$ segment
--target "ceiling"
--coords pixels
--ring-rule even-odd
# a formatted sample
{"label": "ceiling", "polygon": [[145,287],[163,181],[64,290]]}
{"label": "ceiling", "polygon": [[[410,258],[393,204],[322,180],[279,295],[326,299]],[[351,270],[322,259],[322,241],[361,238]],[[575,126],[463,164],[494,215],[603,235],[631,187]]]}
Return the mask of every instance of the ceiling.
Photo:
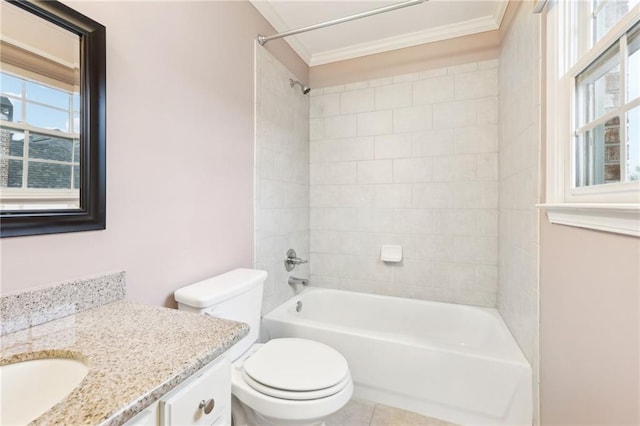
{"label": "ceiling", "polygon": [[[497,29],[505,12],[508,0],[430,0],[420,4],[357,20],[284,38],[308,65],[314,66],[426,43]],[[394,4],[400,1],[337,1],[333,0],[313,1],[251,0],[252,3],[278,32],[283,32]]]}

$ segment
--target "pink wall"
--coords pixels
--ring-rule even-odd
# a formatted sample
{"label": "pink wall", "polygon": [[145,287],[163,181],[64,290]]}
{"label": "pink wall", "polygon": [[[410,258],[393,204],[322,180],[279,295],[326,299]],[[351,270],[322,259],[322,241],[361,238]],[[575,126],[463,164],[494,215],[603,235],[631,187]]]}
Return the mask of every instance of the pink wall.
{"label": "pink wall", "polygon": [[499,56],[500,39],[498,30],[485,32],[385,52],[311,67],[310,72],[311,87],[316,87],[320,88],[422,71],[493,59]]}
{"label": "pink wall", "polygon": [[[257,33],[274,31],[249,2],[67,2],[70,6],[105,25],[107,29],[107,230],[101,231],[1,239],[1,292],[5,293],[108,271],[123,270],[127,271],[128,299],[158,305],[173,305],[172,291],[196,280],[237,267],[251,267],[253,259],[254,62],[254,41]],[[308,80],[308,68],[283,41],[269,43],[269,49],[301,79]]]}
{"label": "pink wall", "polygon": [[640,239],[631,237],[550,224],[544,216],[541,221],[541,323],[540,327],[541,397],[541,425],[640,425]]}

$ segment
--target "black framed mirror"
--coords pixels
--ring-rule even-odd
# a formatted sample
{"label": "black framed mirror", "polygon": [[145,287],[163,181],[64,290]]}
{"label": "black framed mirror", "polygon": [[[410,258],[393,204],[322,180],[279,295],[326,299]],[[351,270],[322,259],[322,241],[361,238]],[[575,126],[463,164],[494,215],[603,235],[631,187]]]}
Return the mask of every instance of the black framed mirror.
{"label": "black framed mirror", "polygon": [[2,0],[0,75],[0,237],[10,237],[106,229],[106,34],[104,26],[57,1]]}

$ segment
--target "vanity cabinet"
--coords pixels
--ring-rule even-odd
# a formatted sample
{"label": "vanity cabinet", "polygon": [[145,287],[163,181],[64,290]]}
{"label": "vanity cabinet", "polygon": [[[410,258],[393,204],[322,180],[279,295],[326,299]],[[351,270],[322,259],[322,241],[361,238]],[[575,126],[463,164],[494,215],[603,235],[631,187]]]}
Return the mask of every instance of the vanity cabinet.
{"label": "vanity cabinet", "polygon": [[124,424],[128,426],[144,426],[227,425],[231,425],[231,367],[229,358],[226,354],[219,357],[134,417]]}

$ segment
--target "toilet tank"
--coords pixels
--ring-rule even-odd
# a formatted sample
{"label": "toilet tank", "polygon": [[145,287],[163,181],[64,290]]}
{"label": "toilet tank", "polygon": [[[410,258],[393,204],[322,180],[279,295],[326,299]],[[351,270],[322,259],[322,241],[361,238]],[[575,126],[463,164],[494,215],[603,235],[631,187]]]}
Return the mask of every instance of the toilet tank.
{"label": "toilet tank", "polygon": [[250,327],[249,334],[229,350],[231,359],[234,360],[241,355],[254,343],[259,339],[263,288],[267,275],[266,271],[250,269],[236,269],[201,281],[176,290],[174,296],[180,310],[195,312],[221,318],[247,323]]}

